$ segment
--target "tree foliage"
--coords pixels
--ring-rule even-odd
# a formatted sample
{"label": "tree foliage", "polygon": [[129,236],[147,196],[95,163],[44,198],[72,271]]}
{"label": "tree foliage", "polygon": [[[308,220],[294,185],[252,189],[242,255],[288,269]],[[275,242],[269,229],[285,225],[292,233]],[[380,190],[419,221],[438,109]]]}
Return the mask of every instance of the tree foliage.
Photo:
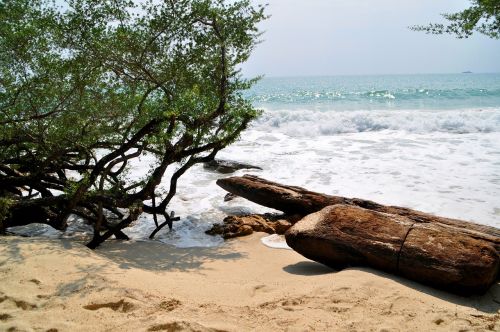
{"label": "tree foliage", "polygon": [[463,11],[455,13],[442,15],[448,22],[447,24],[437,23],[432,23],[426,26],[417,25],[410,28],[416,31],[424,31],[429,34],[452,34],[459,38],[469,38],[475,31],[495,39],[500,39],[500,0],[471,0],[471,6]]}
{"label": "tree foliage", "polygon": [[[241,94],[256,81],[242,79],[237,67],[247,60],[260,35],[256,25],[265,18],[264,7],[251,5],[249,0],[175,0],[136,2],[128,0],[68,0],[62,7],[49,0],[0,0],[0,148],[0,199],[6,202],[2,228],[33,223],[44,223],[64,231],[69,216],[76,214],[94,227],[94,237],[88,246],[93,248],[111,236],[127,238],[121,230],[136,220],[141,213],[152,214],[158,230],[165,225],[172,227],[172,219],[166,207],[175,194],[178,178],[194,164],[213,159],[220,150],[237,139],[239,135],[259,113]],[[131,163],[144,154],[154,157],[150,169],[140,179],[127,176]],[[162,180],[169,181],[169,191],[160,195],[155,190]],[[164,179],[168,168],[174,169],[170,178]],[[160,223],[156,215],[163,216],[164,222]]]}

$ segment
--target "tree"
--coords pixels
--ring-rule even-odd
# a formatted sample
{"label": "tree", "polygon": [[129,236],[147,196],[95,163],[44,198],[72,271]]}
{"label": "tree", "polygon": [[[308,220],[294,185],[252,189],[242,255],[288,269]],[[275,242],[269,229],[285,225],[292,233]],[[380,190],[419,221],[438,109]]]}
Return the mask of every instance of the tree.
{"label": "tree", "polygon": [[[0,125],[0,231],[12,226],[43,223],[64,231],[69,216],[76,215],[93,226],[94,236],[88,246],[94,248],[113,235],[123,239],[128,238],[122,231],[144,213],[152,214],[157,228],[150,237],[167,224],[171,229],[173,219],[166,209],[175,194],[179,177],[195,164],[213,159],[220,150],[237,139],[239,135],[259,113],[241,94],[256,81],[242,79],[237,67],[247,60],[260,35],[256,25],[265,18],[263,6],[251,6],[249,0],[184,0],[137,3],[127,0],[68,0],[64,7],[58,7],[50,0],[0,0]],[[144,153],[154,157],[150,170],[140,179],[127,177],[128,167]],[[163,194],[154,191],[164,178],[168,168],[176,169],[169,178],[169,191]],[[161,224],[158,215],[165,219]]]}
{"label": "tree", "polygon": [[426,26],[419,25],[411,27],[412,30],[419,31],[424,31],[429,34],[450,34],[455,35],[459,38],[469,38],[475,31],[495,39],[500,39],[500,0],[471,0],[472,5],[468,8],[460,12],[449,14],[441,14],[449,23],[445,25],[441,23],[432,23]]}

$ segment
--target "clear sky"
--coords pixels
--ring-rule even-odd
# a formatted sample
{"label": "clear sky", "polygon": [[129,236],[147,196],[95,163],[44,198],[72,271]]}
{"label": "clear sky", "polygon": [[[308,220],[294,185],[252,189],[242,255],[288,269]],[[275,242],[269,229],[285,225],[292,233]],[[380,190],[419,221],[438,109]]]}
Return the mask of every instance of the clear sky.
{"label": "clear sky", "polygon": [[375,74],[432,73],[455,73],[469,70],[475,72],[500,72],[500,40],[492,40],[478,34],[468,39],[457,39],[451,36],[437,36],[409,30],[407,26],[443,21],[439,14],[461,10],[469,5],[469,1],[463,0],[272,0],[265,1],[254,0],[255,3],[270,3],[266,12],[272,16],[261,27],[265,32],[262,38],[263,42],[258,46],[250,60],[243,67],[243,71],[246,76],[264,75],[268,77],[280,76]]}

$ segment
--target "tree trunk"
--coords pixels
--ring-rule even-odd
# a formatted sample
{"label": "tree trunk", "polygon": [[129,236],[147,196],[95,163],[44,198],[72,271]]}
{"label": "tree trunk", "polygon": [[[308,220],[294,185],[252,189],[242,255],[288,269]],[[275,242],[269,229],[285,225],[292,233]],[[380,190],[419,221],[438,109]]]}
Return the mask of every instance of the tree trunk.
{"label": "tree trunk", "polygon": [[237,195],[264,206],[282,211],[287,214],[300,214],[304,216],[319,211],[327,206],[339,204],[362,207],[369,210],[396,215],[403,216],[417,223],[428,224],[437,224],[445,228],[451,229],[455,232],[469,236],[473,238],[486,241],[493,245],[497,252],[500,252],[500,229],[492,227],[459,220],[441,217],[402,207],[394,206],[386,206],[367,200],[328,195],[310,191],[300,187],[289,186],[269,181],[255,176],[247,175],[241,177],[231,177],[217,180],[217,184],[228,192]]}

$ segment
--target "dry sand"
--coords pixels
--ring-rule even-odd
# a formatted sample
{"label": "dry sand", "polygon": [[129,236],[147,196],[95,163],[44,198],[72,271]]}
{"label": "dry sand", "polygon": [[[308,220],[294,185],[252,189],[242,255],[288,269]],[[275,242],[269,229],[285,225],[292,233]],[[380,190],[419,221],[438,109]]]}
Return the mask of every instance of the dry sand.
{"label": "dry sand", "polygon": [[290,250],[269,249],[260,243],[261,234],[230,241],[220,248],[177,249],[162,244],[147,242],[110,242],[93,252],[75,241],[34,238],[0,237],[0,331],[299,331],[500,331],[500,284],[496,285],[483,297],[464,298],[445,293],[404,279],[369,269],[353,268],[338,272],[308,260]]}

